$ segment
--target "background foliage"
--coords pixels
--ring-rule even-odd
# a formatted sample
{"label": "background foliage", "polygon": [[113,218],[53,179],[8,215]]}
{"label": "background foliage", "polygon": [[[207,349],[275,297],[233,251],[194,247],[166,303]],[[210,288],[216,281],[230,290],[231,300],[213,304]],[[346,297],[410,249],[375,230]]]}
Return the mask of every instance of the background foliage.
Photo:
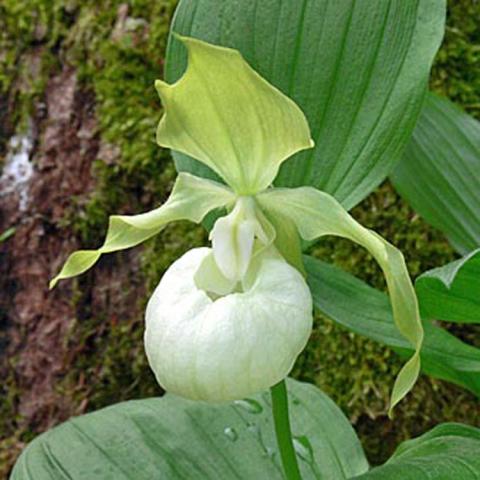
{"label": "background foliage", "polygon": [[[103,236],[108,213],[145,210],[165,199],[176,173],[167,154],[154,144],[154,128],[161,114],[160,105],[153,87],[154,79],[162,76],[162,62],[168,28],[175,4],[175,0],[132,0],[127,4],[112,0],[103,2],[64,0],[4,0],[0,6],[0,122],[0,161],[13,126],[25,124],[28,116],[32,116],[46,94],[49,79],[68,65],[74,68],[83,87],[94,94],[98,133],[103,141],[116,150],[115,162],[100,157],[94,162],[95,186],[87,198],[74,198],[57,228],[72,231],[85,247],[96,246]],[[411,395],[399,406],[394,423],[385,416],[390,389],[401,362],[390,350],[342,329],[327,319],[318,317],[309,346],[296,364],[294,376],[317,384],[338,403],[354,424],[373,464],[386,459],[401,440],[415,436],[442,421],[479,422],[478,401],[472,395],[452,385],[423,376]],[[168,228],[142,250],[140,276],[147,285],[136,312],[114,321],[107,312],[90,310],[83,289],[94,279],[91,275],[75,281],[72,298],[78,320],[72,323],[66,343],[77,347],[74,354],[65,360],[68,374],[58,378],[55,388],[68,402],[89,411],[126,399],[157,395],[159,391],[142,351],[143,319],[137,314],[168,265],[185,250],[206,241],[203,230],[184,224],[177,224]],[[433,71],[431,86],[438,93],[446,95],[480,119],[480,4],[474,0],[451,0],[449,4],[446,37]],[[407,206],[387,182],[352,211],[354,216],[364,225],[375,229],[403,251],[413,276],[454,259],[455,255],[441,233],[432,229]],[[14,374],[8,374],[0,399],[0,463],[7,470],[23,444],[46,426],[41,420],[27,421],[17,409],[23,392]],[[377,287],[384,288],[381,272],[365,251],[346,241],[326,239],[311,251],[320,258],[334,262]],[[479,346],[479,326],[450,326],[460,337]],[[37,55],[39,66],[33,73],[28,62],[33,52]],[[130,261],[124,254],[118,254],[116,262]],[[57,423],[64,418],[54,416],[48,423]],[[5,359],[1,362],[14,365],[16,358]],[[0,311],[1,324],[9,325]]]}

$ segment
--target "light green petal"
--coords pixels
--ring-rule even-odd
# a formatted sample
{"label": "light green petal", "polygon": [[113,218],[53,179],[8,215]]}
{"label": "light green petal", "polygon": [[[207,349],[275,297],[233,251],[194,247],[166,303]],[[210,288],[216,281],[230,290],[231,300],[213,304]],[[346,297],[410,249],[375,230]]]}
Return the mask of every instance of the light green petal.
{"label": "light green petal", "polygon": [[374,232],[363,227],[353,219],[333,197],[310,187],[303,187],[294,189],[274,189],[257,196],[257,201],[268,212],[274,212],[289,217],[296,225],[301,236],[307,241],[326,235],[334,235],[347,238],[365,247],[375,258],[383,270],[389,291],[396,326],[404,337],[408,339],[415,348],[415,353],[404,366],[397,377],[393,390],[390,411],[412,388],[418,376],[420,368],[420,351],[423,339],[423,329],[419,313],[417,299],[401,252]]}
{"label": "light green petal", "polygon": [[213,209],[222,207],[234,202],[235,196],[232,191],[220,184],[185,173],[181,173],[177,178],[172,192],[166,203],[157,209],[142,214],[131,216],[111,216],[105,241],[103,245],[97,250],[83,250],[77,251],[70,255],[59,274],[50,283],[50,288],[54,288],[59,280],[79,275],[93,266],[102,254],[129,248],[139,244],[156,234],[170,222],[178,220],[189,220],[197,223],[201,222],[205,215]]}
{"label": "light green petal", "polygon": [[277,211],[265,211],[265,214],[273,228],[275,233],[275,239],[274,244],[275,246],[286,261],[300,272],[306,278],[306,272],[303,264],[301,242],[295,223],[287,216]]}
{"label": "light green petal", "polygon": [[240,195],[254,194],[268,187],[276,176],[281,163],[296,152],[313,146],[307,121],[303,113],[295,103],[266,81],[249,66],[238,51],[205,43],[196,39],[178,36],[188,49],[188,67],[183,77],[172,86],[159,80],[155,84],[165,109],[165,114],[158,125],[157,138],[159,145],[185,153],[199,160],[214,170]]}
{"label": "light green petal", "polygon": [[197,288],[206,292],[211,296],[213,295],[222,296],[229,294],[233,291],[237,283],[237,279],[230,279],[225,276],[219,268],[216,262],[212,251],[208,255],[204,257],[194,276],[194,281]]}

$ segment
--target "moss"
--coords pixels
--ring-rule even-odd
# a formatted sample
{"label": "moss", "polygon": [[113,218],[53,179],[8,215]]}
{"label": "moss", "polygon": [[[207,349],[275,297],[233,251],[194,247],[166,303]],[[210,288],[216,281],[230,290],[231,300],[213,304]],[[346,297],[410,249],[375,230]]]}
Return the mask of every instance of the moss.
{"label": "moss", "polygon": [[[48,72],[66,61],[76,66],[81,81],[95,92],[101,140],[119,152],[113,159],[99,158],[95,165],[96,188],[87,201],[76,199],[64,221],[64,228],[73,228],[85,246],[97,245],[104,234],[108,214],[115,212],[136,212],[150,208],[165,200],[176,173],[166,153],[154,144],[154,130],[161,112],[152,81],[162,75],[162,61],[168,27],[175,0],[131,0],[127,23],[118,22],[121,1],[4,0],[0,7],[0,52],[7,52],[0,59],[0,93],[11,91],[19,76],[28,77],[24,59],[33,49],[42,48],[40,72],[23,92],[15,94],[21,112],[28,112],[33,102],[43,91]],[[294,376],[314,382],[331,395],[355,423],[370,458],[376,463],[387,457],[399,441],[422,431],[441,421],[472,421],[479,404],[470,394],[454,386],[428,378],[422,378],[412,394],[398,408],[395,424],[384,417],[390,390],[401,362],[389,349],[352,333],[319,316],[309,346],[297,363]],[[82,346],[74,359],[75,367],[56,387],[76,404],[88,401],[88,410],[126,399],[158,394],[158,389],[143,356],[141,318],[127,318],[119,322],[84,310],[82,319],[73,326],[67,342]],[[387,182],[353,211],[354,216],[365,225],[373,228],[404,251],[412,275],[450,261],[455,254],[442,235],[425,224],[398,196]],[[480,3],[469,0],[450,2],[446,38],[433,72],[432,88],[449,96],[478,117],[480,107],[480,35],[476,20],[480,14]],[[181,223],[168,228],[144,247],[141,263],[147,293],[151,291],[169,264],[188,248],[205,243],[206,237],[201,228]],[[378,288],[384,288],[383,278],[376,264],[365,251],[344,240],[327,239],[312,249],[315,255],[337,264]],[[15,378],[7,380],[11,394],[2,404],[0,430],[11,435],[1,446],[6,455],[19,439],[26,442],[31,436],[32,430],[14,431],[14,423],[9,420],[20,392],[15,390]],[[74,301],[81,305],[83,295],[79,293]]]}
{"label": "moss", "polygon": [[[111,2],[109,7],[93,5],[80,10],[74,27],[66,40],[70,61],[77,67],[81,80],[94,88],[97,105],[97,114],[102,140],[117,152],[112,162],[100,157],[94,166],[97,187],[86,204],[77,202],[67,216],[65,224],[80,236],[85,245],[98,245],[104,235],[109,213],[131,213],[150,209],[165,200],[172,186],[176,173],[168,154],[156,145],[154,137],[155,127],[162,113],[157,95],[153,87],[154,80],[162,76],[162,53],[165,49],[166,36],[175,1],[131,1],[128,13],[130,24],[118,20],[121,16],[122,2]],[[161,392],[150,371],[143,350],[143,317],[127,318],[119,324],[113,324],[107,319],[90,314],[74,327],[70,341],[84,345],[76,359],[76,368],[58,386],[78,403],[88,396],[89,411],[127,398],[157,395]],[[170,263],[193,244],[202,244],[206,240],[202,231],[187,224],[178,224],[169,227],[161,234],[146,244],[141,262],[143,274],[150,292]],[[84,374],[94,380],[95,389],[89,381],[85,388],[75,389]],[[103,359],[101,370],[91,357],[93,351]],[[144,307],[147,297],[138,301]]]}
{"label": "moss", "polygon": [[108,165],[103,157],[96,163],[95,172],[97,187],[87,205],[77,205],[69,217],[73,227],[87,244],[97,244],[103,235],[108,215],[114,212],[129,213],[147,209],[164,200],[175,175],[167,153],[157,147],[154,137],[155,127],[161,115],[160,101],[153,87],[154,80],[162,75],[162,53],[165,48],[166,34],[175,2],[171,1],[150,2],[133,1],[127,15],[133,27],[118,20],[122,2],[111,2],[108,8],[94,3],[79,10],[74,27],[65,41],[70,62],[76,66],[82,81],[92,86],[96,95],[98,121],[103,141],[111,145],[118,153]]}
{"label": "moss", "polygon": [[30,112],[33,103],[32,98],[43,90],[45,77],[32,69],[32,63],[22,61],[28,54],[36,36],[36,25],[41,22],[47,17],[45,2],[21,0],[6,0],[0,4],[0,126],[0,168],[2,164],[2,158],[5,153],[8,139],[14,128],[18,128]]}
{"label": "moss", "polygon": [[431,88],[439,93],[447,96],[452,100],[460,105],[477,118],[480,118],[480,31],[478,27],[480,15],[480,3],[474,0],[455,0],[449,2],[447,26],[443,45],[436,59],[432,74]]}

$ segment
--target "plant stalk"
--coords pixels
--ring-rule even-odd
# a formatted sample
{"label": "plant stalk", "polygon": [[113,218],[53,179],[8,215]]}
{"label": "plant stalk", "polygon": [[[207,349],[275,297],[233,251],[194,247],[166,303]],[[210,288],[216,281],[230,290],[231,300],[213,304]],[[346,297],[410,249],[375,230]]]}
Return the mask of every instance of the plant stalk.
{"label": "plant stalk", "polygon": [[288,406],[288,398],[285,380],[271,387],[272,408],[277,441],[285,474],[287,480],[302,480],[299,468],[296,454],[294,449],[289,417]]}

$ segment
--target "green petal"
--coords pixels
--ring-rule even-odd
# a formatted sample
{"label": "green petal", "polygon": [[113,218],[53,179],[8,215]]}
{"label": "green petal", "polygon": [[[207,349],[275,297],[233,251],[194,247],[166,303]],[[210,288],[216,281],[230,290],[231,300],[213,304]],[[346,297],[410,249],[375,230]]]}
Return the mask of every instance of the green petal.
{"label": "green petal", "polygon": [[212,250],[202,261],[197,271],[194,276],[194,281],[197,288],[214,295],[222,296],[230,294],[234,289],[237,283],[236,279],[230,279],[226,277],[219,268],[214,258]]}
{"label": "green petal", "polygon": [[288,217],[279,212],[270,210],[265,212],[265,215],[273,227],[275,234],[275,246],[286,261],[300,272],[306,278],[306,272],[303,264],[301,242],[295,223]]}
{"label": "green petal", "polygon": [[59,280],[72,277],[81,274],[93,266],[102,254],[129,248],[139,244],[156,234],[170,222],[178,220],[189,220],[197,223],[201,222],[205,215],[212,210],[234,202],[236,196],[228,188],[209,180],[202,179],[186,173],[180,173],[177,179],[171,194],[166,203],[157,209],[142,214],[131,216],[111,216],[105,241],[103,245],[97,250],[80,250],[70,255],[59,274],[50,281],[50,288],[54,288]]}
{"label": "green petal", "polygon": [[249,66],[238,51],[209,44],[192,38],[179,37],[188,49],[188,67],[183,77],[171,86],[159,80],[155,84],[164,106],[165,114],[158,125],[157,138],[159,145],[185,153],[203,162],[224,179],[238,194],[247,195],[254,194],[266,188],[273,182],[281,163],[296,152],[313,146],[307,121],[303,113],[295,103],[266,81]]}
{"label": "green petal", "polygon": [[400,371],[393,387],[390,411],[412,388],[418,376],[420,368],[420,351],[423,339],[423,329],[419,313],[417,299],[401,252],[374,232],[363,227],[353,219],[333,197],[310,187],[303,187],[294,189],[274,189],[257,196],[258,203],[268,212],[277,212],[290,218],[296,225],[302,238],[308,241],[326,235],[334,235],[347,238],[365,247],[375,258],[383,270],[389,291],[395,323],[400,332],[415,347],[415,353]]}

